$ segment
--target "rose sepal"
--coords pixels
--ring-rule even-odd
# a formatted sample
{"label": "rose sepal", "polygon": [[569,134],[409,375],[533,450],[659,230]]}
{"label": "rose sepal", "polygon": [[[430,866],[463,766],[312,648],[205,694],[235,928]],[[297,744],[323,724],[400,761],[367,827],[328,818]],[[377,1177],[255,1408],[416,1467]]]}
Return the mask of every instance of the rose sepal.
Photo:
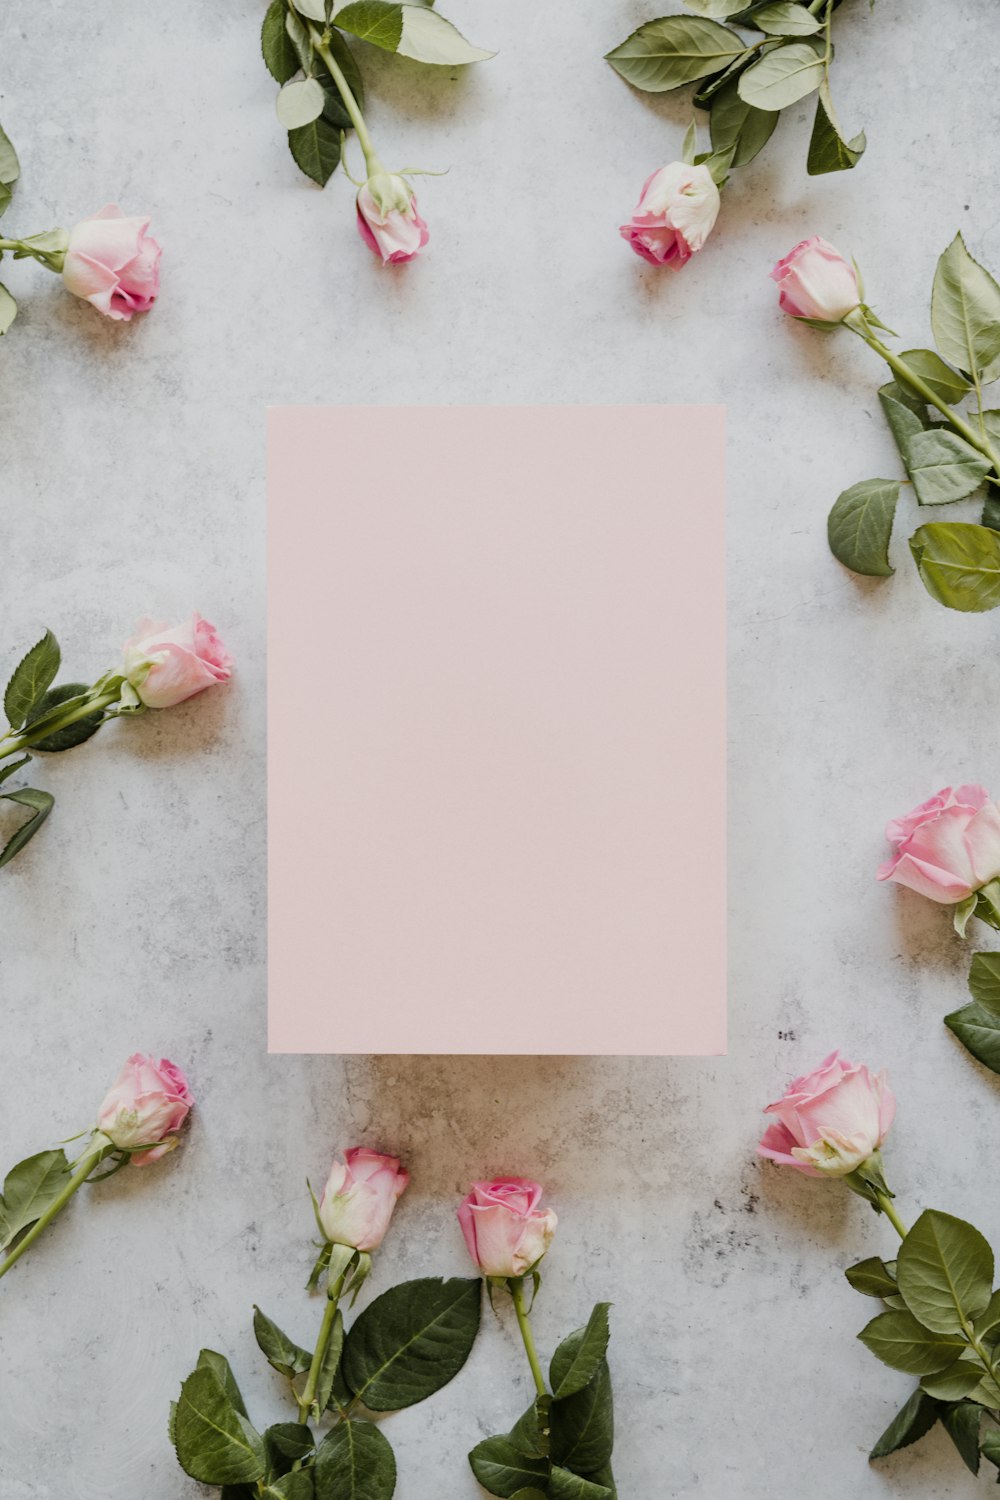
{"label": "rose sepal", "polygon": [[889,1188],[885,1178],[883,1162],[880,1149],[876,1151],[851,1173],[845,1176],[843,1180],[850,1190],[870,1203],[877,1213],[885,1212],[884,1200],[891,1200],[895,1196]]}

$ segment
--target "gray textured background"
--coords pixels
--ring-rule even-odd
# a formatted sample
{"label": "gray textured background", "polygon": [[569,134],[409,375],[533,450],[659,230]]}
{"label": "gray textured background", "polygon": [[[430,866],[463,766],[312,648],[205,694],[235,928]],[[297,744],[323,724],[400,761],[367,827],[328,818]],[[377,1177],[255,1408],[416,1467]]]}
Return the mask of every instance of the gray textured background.
{"label": "gray textured background", "polygon": [[[90,213],[108,198],[150,213],[165,248],[162,302],[130,327],[108,325],[32,264],[8,268],[23,314],[2,347],[3,665],[49,623],[75,676],[101,672],[138,615],[200,608],[218,622],[240,662],[231,688],[120,727],[40,772],[58,804],[46,831],[2,879],[0,1142],[9,1162],[83,1126],[129,1050],[161,1050],[189,1067],[200,1105],[184,1149],[154,1171],[127,1171],[77,1204],[0,1289],[0,1490],[5,1500],[194,1500],[165,1440],[166,1404],[203,1343],[229,1353],[262,1422],[286,1411],[248,1329],[255,1299],[304,1341],[319,1319],[302,1290],[312,1225],[303,1177],[321,1178],[333,1148],[368,1139],[399,1150],[415,1175],[375,1280],[465,1268],[452,1208],[470,1177],[499,1168],[539,1176],[563,1219],[536,1322],[545,1351],[600,1298],[613,1296],[622,1500],[669,1497],[960,1496],[975,1485],[941,1435],[871,1471],[864,1452],[910,1387],[853,1341],[870,1308],[839,1274],[853,1258],[892,1246],[891,1230],[848,1194],[755,1163],[762,1103],[835,1044],[891,1072],[901,1105],[888,1159],[904,1215],[929,1202],[972,1217],[1000,1240],[994,1165],[999,1090],[940,1026],[941,1013],[962,1002],[967,956],[942,911],[873,883],[883,821],[950,780],[997,779],[994,618],[951,615],[926,598],[897,540],[898,578],[866,585],[842,573],[825,550],[825,511],[840,487],[898,467],[874,400],[881,369],[856,341],[792,327],[778,314],[766,271],[802,235],[818,230],[860,258],[875,307],[913,343],[927,342],[927,298],[935,257],[960,225],[974,253],[1000,268],[996,156],[995,23],[989,0],[844,5],[835,84],[845,123],[866,125],[872,144],[857,172],[810,182],[803,172],[811,108],[793,109],[764,157],[733,180],[711,245],[679,278],[643,266],[615,237],[646,173],[676,154],[689,105],[633,95],[599,58],[657,6],[645,0],[540,7],[523,0],[445,8],[474,41],[502,49],[496,61],[455,77],[365,52],[376,140],[389,163],[452,168],[420,189],[433,240],[424,262],[385,275],[356,240],[349,184],[340,176],[320,195],[288,159],[256,44],[262,2],[6,0],[0,22],[3,121],[20,149],[25,178],[6,224],[25,234]],[[730,403],[732,687],[731,1056],[719,1061],[271,1058],[264,1056],[264,815],[263,408],[267,402],[700,402]],[[399,1500],[476,1495],[463,1454],[518,1411],[528,1383],[507,1316],[486,1330],[460,1383],[390,1424],[400,1463]],[[623,482],[655,484],[669,453],[622,454]]]}

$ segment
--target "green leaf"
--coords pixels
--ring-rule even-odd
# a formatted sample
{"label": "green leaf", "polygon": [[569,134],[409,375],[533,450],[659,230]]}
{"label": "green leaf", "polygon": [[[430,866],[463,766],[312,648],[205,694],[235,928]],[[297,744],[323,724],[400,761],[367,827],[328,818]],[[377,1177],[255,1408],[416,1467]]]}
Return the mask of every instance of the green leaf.
{"label": "green leaf", "polygon": [[888,561],[888,551],[900,487],[898,480],[871,479],[858,483],[841,493],[831,510],[828,520],[828,540],[831,551],[840,562],[856,573],[868,576],[889,576],[895,571]]}
{"label": "green leaf", "polygon": [[879,1257],[874,1256],[862,1260],[845,1271],[846,1278],[854,1289],[864,1295],[880,1298],[891,1296],[896,1293],[896,1284],[894,1276],[888,1265]]}
{"label": "green leaf", "polygon": [[938,1374],[924,1377],[921,1381],[921,1388],[933,1398],[945,1401],[957,1401],[969,1395],[979,1384],[983,1375],[982,1366],[962,1358],[949,1368]]}
{"label": "green leaf", "polygon": [[263,21],[261,39],[262,54],[267,68],[279,84],[287,83],[300,69],[301,59],[286,25],[286,18],[289,14],[284,0],[271,0]]}
{"label": "green leaf", "polygon": [[672,15],[643,24],[619,46],[606,55],[606,59],[627,82],[644,91],[665,92],[719,72],[743,55],[746,49],[742,40],[735,32],[710,20]]}
{"label": "green leaf", "polygon": [[11,728],[18,729],[22,727],[30,711],[50,686],[59,668],[61,657],[59,645],[51,631],[46,630],[45,634],[27,653],[14,670],[5,690],[4,699],[4,710]]}
{"label": "green leaf", "polygon": [[[39,740],[32,747],[33,751],[49,753],[59,753],[78,746],[93,736],[105,721],[105,715],[101,709]],[[26,727],[33,724],[46,713],[89,691],[88,685],[79,683],[66,683],[50,689],[39,700],[28,715]]]}
{"label": "green leaf", "polygon": [[311,1354],[293,1342],[255,1305],[254,1310],[253,1329],[258,1346],[271,1366],[289,1379],[308,1371],[311,1363]]}
{"label": "green leaf", "polygon": [[972,376],[978,375],[986,382],[994,380],[1000,372],[1000,289],[994,279],[967,251],[962,236],[958,234],[938,261],[932,294],[931,319],[935,341],[944,358],[957,368]]}
{"label": "green leaf", "polygon": [[1000,952],[976,952],[972,958],[968,980],[969,989],[975,999],[982,1004],[991,1006],[1000,1011]]}
{"label": "green leaf", "polygon": [[945,363],[932,349],[918,349],[906,350],[900,357],[931,389],[945,404],[956,405],[964,399],[971,387],[965,377]]}
{"label": "green leaf", "polygon": [[[314,1500],[315,1495],[313,1470],[306,1469],[289,1473],[266,1485],[261,1496],[261,1500]],[[250,1495],[255,1497],[255,1492],[250,1491]]]}
{"label": "green leaf", "polygon": [[589,1474],[611,1459],[614,1441],[614,1417],[610,1372],[606,1363],[602,1361],[590,1382],[572,1395],[553,1401],[551,1411],[551,1438],[550,1451],[553,1462],[578,1473]]}
{"label": "green leaf", "polygon": [[23,788],[16,791],[0,794],[0,800],[7,800],[33,809],[32,816],[27,819],[8,840],[0,853],[0,868],[12,861],[40,829],[54,806],[54,798],[50,793],[31,788]]}
{"label": "green leaf", "polygon": [[918,1376],[933,1374],[952,1365],[967,1346],[962,1338],[935,1333],[920,1324],[909,1311],[893,1310],[878,1314],[857,1336],[875,1356],[892,1368]]}
{"label": "green leaf", "polygon": [[316,1401],[319,1412],[324,1412],[330,1404],[341,1362],[345,1338],[344,1324],[342,1315],[338,1309],[319,1372],[316,1390]]}
{"label": "green leaf", "polygon": [[753,160],[770,138],[777,124],[779,114],[755,109],[740,98],[736,80],[732,79],[719,90],[711,103],[710,124],[713,151],[722,154],[735,147],[731,165],[735,168],[744,166]]}
{"label": "green leaf", "polygon": [[437,1392],[457,1374],[467,1360],[480,1325],[481,1280],[424,1278],[403,1283],[378,1296],[358,1317],[346,1339],[342,1370],[348,1387],[372,1411],[398,1410],[416,1403]]}
{"label": "green leaf", "polygon": [[964,612],[982,612],[1000,606],[1000,534],[989,528],[969,523],[928,523],[918,528],[910,540],[910,548],[925,588],[941,605]]}
{"label": "green leaf", "polygon": [[823,62],[815,47],[807,42],[792,42],[779,47],[764,56],[739,76],[738,90],[744,101],[756,108],[769,111],[779,111],[803,98],[818,88],[824,77]]}
{"label": "green leaf", "polygon": [[696,15],[717,19],[725,19],[741,14],[747,7],[746,0],[739,3],[735,0],[684,0],[687,9]]}
{"label": "green leaf", "polygon": [[908,441],[904,458],[919,503],[924,506],[947,504],[966,498],[977,490],[991,467],[990,461],[956,434],[941,427],[915,433]]}
{"label": "green leaf", "polygon": [[489,1494],[511,1500],[523,1489],[539,1488],[537,1481],[548,1482],[549,1464],[546,1458],[534,1458],[519,1452],[506,1437],[491,1437],[477,1445],[469,1455],[469,1461],[476,1479]]}
{"label": "green leaf", "polygon": [[547,1457],[549,1453],[549,1441],[551,1430],[551,1395],[538,1398],[522,1416],[507,1435],[507,1440],[523,1455],[539,1458]]}
{"label": "green leaf", "polygon": [[904,385],[892,381],[879,388],[878,395],[883,411],[901,456],[905,454],[906,446],[913,435],[929,427],[926,405],[917,393]]}
{"label": "green leaf", "polygon": [[[345,77],[347,84],[362,112],[365,106],[365,93],[363,77],[354,54],[344,37],[335,29],[330,36],[329,49]],[[327,106],[324,113],[331,123],[341,124],[346,128],[353,128],[350,118],[340,99],[339,89],[332,76],[327,71],[321,58],[315,60],[316,74],[327,92]],[[331,103],[331,95],[336,95],[336,108]]]}
{"label": "green leaf", "polygon": [[1000,1467],[1000,1430],[990,1427],[983,1436],[981,1442],[981,1453],[989,1461]]}
{"label": "green leaf", "polygon": [[287,1422],[273,1425],[264,1432],[265,1446],[273,1473],[270,1477],[279,1477],[291,1468],[294,1463],[307,1457],[316,1446],[310,1427],[303,1423]]}
{"label": "green leaf", "polygon": [[351,1420],[340,1423],[328,1433],[318,1448],[314,1468],[316,1500],[391,1500],[396,1483],[396,1463],[391,1445],[375,1425],[369,1421]]}
{"label": "green leaf", "polygon": [[50,1150],[32,1156],[20,1162],[7,1173],[0,1199],[0,1250],[8,1248],[21,1232],[31,1226],[51,1205],[69,1182],[71,1171],[64,1152],[60,1150]]}
{"label": "green leaf", "polygon": [[926,1210],[920,1215],[901,1245],[897,1261],[897,1286],[910,1311],[928,1329],[937,1334],[957,1334],[987,1307],[992,1293],[994,1258],[992,1250],[983,1235],[966,1221],[936,1210]]}
{"label": "green leaf", "polygon": [[196,1368],[202,1368],[210,1370],[218,1381],[228,1401],[239,1414],[245,1417],[248,1415],[243,1398],[228,1360],[222,1355],[212,1350],[204,1349],[200,1351]]}
{"label": "green leaf", "polygon": [[966,1465],[975,1476],[979,1471],[979,1437],[983,1412],[981,1407],[971,1402],[961,1401],[941,1412],[941,1421]]}
{"label": "green leaf", "polygon": [[755,28],[769,35],[784,36],[807,36],[815,34],[823,29],[823,23],[802,4],[789,0],[777,0],[754,11],[748,20]]}
{"label": "green leaf", "polygon": [[866,137],[863,131],[850,140],[844,138],[833,104],[828,84],[825,78],[820,86],[814,123],[807,156],[807,174],[820,175],[854,168],[866,148]]}
{"label": "green leaf", "polygon": [[32,757],[28,754],[24,754],[21,758],[11,761],[6,765],[0,768],[0,784],[14,774],[15,774],[31,761]]}
{"label": "green leaf", "polygon": [[[0,336],[8,332],[17,315],[17,304],[15,299],[4,285],[0,282]],[[0,212],[2,212],[2,203],[0,203]]]}
{"label": "green leaf", "polygon": [[453,25],[428,6],[392,3],[388,0],[356,0],[336,12],[336,26],[380,48],[423,63],[446,66],[463,65],[490,59],[495,53],[472,46]]}
{"label": "green leaf", "polygon": [[16,152],[9,138],[0,127],[0,214],[4,210],[11,200],[14,185],[20,176],[20,166]]}
{"label": "green leaf", "polygon": [[517,1491],[511,1500],[546,1500],[545,1492],[539,1489],[533,1487],[531,1488],[524,1488]]}
{"label": "green leaf", "polygon": [[288,138],[291,154],[302,172],[321,187],[325,186],[339,164],[341,155],[341,127],[329,123],[325,115],[321,115],[309,123],[289,131]]}
{"label": "green leaf", "polygon": [[[173,1436],[179,1464],[189,1476],[206,1484],[252,1484],[265,1477],[265,1443],[230,1396],[230,1379],[220,1378],[218,1362],[223,1358],[210,1351],[203,1351],[197,1368],[183,1383],[176,1411]],[[207,1354],[212,1356],[212,1362],[202,1362]]]}
{"label": "green leaf", "polygon": [[973,1056],[993,1072],[1000,1073],[1000,955],[989,953],[976,953],[973,958],[968,982],[975,998],[972,1002],[945,1016],[945,1023]]}
{"label": "green leaf", "polygon": [[551,1472],[548,1490],[549,1500],[612,1500],[612,1491],[562,1467],[554,1466]]}
{"label": "green leaf", "polygon": [[585,1328],[574,1332],[558,1348],[551,1363],[550,1376],[554,1397],[559,1398],[570,1396],[583,1389],[593,1378],[604,1360],[610,1336],[609,1317],[611,1303],[597,1303]]}
{"label": "green leaf", "polygon": [[939,1404],[918,1388],[894,1418],[873,1447],[869,1456],[872,1460],[884,1457],[919,1440],[934,1426],[940,1411]]}
{"label": "green leaf", "polygon": [[309,124],[321,115],[325,106],[326,98],[322,85],[314,77],[291,81],[283,86],[276,99],[276,111],[280,122],[289,131]]}

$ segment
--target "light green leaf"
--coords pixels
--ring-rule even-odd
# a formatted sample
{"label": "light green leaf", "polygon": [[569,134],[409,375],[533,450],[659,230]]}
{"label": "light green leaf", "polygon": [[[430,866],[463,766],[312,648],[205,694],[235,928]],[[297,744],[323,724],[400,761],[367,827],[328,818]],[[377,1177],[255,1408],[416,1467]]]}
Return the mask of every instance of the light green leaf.
{"label": "light green leaf", "polygon": [[738,88],[740,96],[753,107],[769,111],[779,111],[793,104],[818,88],[824,77],[823,62],[815,47],[806,42],[797,42],[784,45],[768,53],[739,76]]}
{"label": "light green leaf", "polygon": [[210,1349],[201,1349],[196,1367],[210,1370],[218,1381],[228,1401],[240,1415],[246,1417],[248,1413],[243,1398],[228,1360],[222,1355]]}
{"label": "light green leaf", "polygon": [[991,1344],[1000,1340],[1000,1291],[994,1292],[986,1309],[975,1321],[975,1329],[978,1337],[985,1342]]}
{"label": "light green leaf", "polygon": [[967,1347],[964,1338],[936,1333],[921,1325],[909,1311],[891,1310],[877,1315],[857,1336],[874,1355],[891,1368],[919,1376],[933,1374],[950,1366]]}
{"label": "light green leaf", "polygon": [[852,1288],[862,1294],[883,1299],[896,1293],[896,1284],[893,1270],[880,1257],[868,1257],[845,1270],[845,1276]]}
{"label": "light green leaf", "polygon": [[943,357],[958,369],[971,376],[978,374],[987,382],[994,380],[1000,372],[1000,289],[994,279],[967,251],[962,236],[958,234],[938,261],[932,294],[931,319],[935,340]]}
{"label": "light green leaf", "polygon": [[373,1423],[353,1419],[339,1424],[328,1433],[318,1448],[314,1470],[316,1500],[391,1500],[396,1483],[396,1465],[393,1451],[388,1441]]}
{"label": "light green leaf", "polygon": [[481,1287],[479,1278],[442,1280],[425,1278],[399,1284],[375,1299],[354,1322],[344,1345],[343,1374],[348,1387],[371,1411],[400,1410],[423,1400],[445,1386],[465,1364],[479,1330]]}
{"label": "light green leaf", "polygon": [[551,1431],[550,1452],[553,1463],[583,1474],[593,1473],[611,1459],[614,1440],[614,1422],[611,1380],[607,1363],[602,1360],[590,1382],[570,1396],[553,1400],[551,1411]]}
{"label": "light green leaf", "polygon": [[877,1441],[869,1456],[872,1460],[884,1457],[919,1440],[935,1425],[940,1409],[939,1404],[918,1388],[911,1396]]}
{"label": "light green leaf", "polygon": [[981,1452],[983,1456],[1000,1468],[1000,1429],[989,1427],[982,1437],[981,1444]]}
{"label": "light green leaf", "polygon": [[789,0],[775,0],[775,2],[753,12],[747,22],[765,34],[788,37],[814,35],[823,29],[823,23],[802,4]]}
{"label": "light green leaf", "polygon": [[814,122],[807,158],[807,174],[822,175],[833,172],[852,169],[866,149],[866,137],[863,131],[850,140],[844,138],[832,101],[828,83],[825,78],[820,85]]}
{"label": "light green leaf", "polygon": [[261,49],[265,64],[272,75],[280,85],[288,82],[300,69],[301,59],[288,28],[287,20],[294,20],[297,26],[302,26],[294,15],[287,11],[285,0],[271,0],[263,21],[261,37]]}
{"label": "light green leaf", "polygon": [[737,0],[684,0],[687,9],[696,15],[716,19],[726,19],[739,14],[747,8],[746,0],[741,3]]}
{"label": "light green leaf", "polygon": [[[199,1367],[183,1382],[173,1424],[173,1438],[180,1466],[193,1478],[207,1484],[253,1484],[265,1477],[265,1452],[263,1440],[232,1400],[216,1364],[199,1361]],[[215,1354],[215,1363],[223,1358]],[[213,1351],[203,1351],[202,1358]]]}
{"label": "light green leaf", "polygon": [[15,791],[0,794],[0,800],[10,801],[33,809],[32,814],[15,832],[8,840],[0,853],[0,869],[11,861],[38,832],[54,806],[54,798],[50,793],[32,788],[22,788]]}
{"label": "light green leaf", "polygon": [[570,1335],[558,1348],[551,1363],[550,1376],[554,1397],[559,1398],[570,1396],[583,1389],[593,1378],[604,1361],[610,1337],[609,1316],[611,1304],[602,1302],[595,1306],[586,1327]]}
{"label": "light green leaf", "polygon": [[901,1245],[897,1261],[897,1286],[910,1311],[925,1327],[938,1334],[957,1334],[987,1307],[992,1293],[994,1262],[993,1252],[983,1235],[966,1221],[936,1210],[926,1210],[920,1215]]}
{"label": "light green leaf", "polygon": [[932,428],[913,435],[906,444],[904,460],[919,503],[924,506],[949,504],[966,498],[977,490],[991,467],[990,461],[956,434],[942,428]]}
{"label": "light green leaf", "polygon": [[300,0],[295,0],[295,6],[300,15],[321,24],[325,24],[327,8],[325,0]]}
{"label": "light green leaf", "polygon": [[309,124],[322,114],[326,100],[323,88],[316,78],[307,78],[286,83],[279,92],[276,101],[276,113],[281,124],[290,131]]}
{"label": "light green leaf", "polygon": [[607,1488],[562,1467],[553,1466],[548,1487],[549,1500],[612,1500],[612,1491]]}
{"label": "light green leaf", "polygon": [[627,82],[644,91],[659,92],[671,90],[725,69],[746,51],[742,40],[735,32],[710,20],[672,15],[641,25],[626,41],[606,55],[606,59]]}
{"label": "light green leaf", "polygon": [[265,1315],[259,1307],[255,1306],[253,1323],[254,1333],[258,1346],[271,1366],[290,1379],[309,1370],[312,1355],[289,1339],[276,1324]]}
{"label": "light green leaf", "polygon": [[544,1458],[534,1458],[519,1452],[505,1437],[492,1437],[477,1445],[469,1455],[469,1461],[476,1479],[489,1494],[511,1500],[522,1490],[539,1487],[538,1481],[548,1482],[549,1462]]}
{"label": "light green leaf", "polygon": [[34,1155],[20,1162],[7,1173],[0,1199],[0,1250],[7,1248],[21,1232],[31,1226],[51,1205],[69,1182],[71,1171],[63,1150],[51,1150]]}
{"label": "light green leaf", "polygon": [[913,435],[930,427],[926,405],[918,395],[905,385],[889,382],[879,388],[878,395],[880,404],[893,435],[901,456],[905,455],[907,443]]}
{"label": "light green leaf", "polygon": [[342,1313],[338,1310],[319,1371],[316,1390],[316,1403],[320,1414],[329,1407],[340,1366],[345,1337]]}
{"label": "light green leaf", "polygon": [[[20,167],[16,153],[12,144],[4,131],[0,127],[0,215],[4,212],[12,199],[14,186],[20,174]],[[0,323],[0,334],[7,329]],[[0,320],[2,320],[2,301],[0,301]],[[13,321],[12,315],[9,321]]]}
{"label": "light green leaf", "polygon": [[[17,303],[6,287],[0,282],[0,336],[7,333],[17,315]],[[0,212],[2,212],[2,204],[0,204]]]}
{"label": "light green leaf", "polygon": [[354,0],[335,12],[334,21],[336,26],[380,48],[423,63],[446,66],[464,65],[490,59],[495,53],[472,46],[451,23],[427,6],[393,3],[389,0]]}
{"label": "light green leaf", "polygon": [[321,114],[309,123],[289,131],[288,138],[291,154],[302,172],[321,187],[325,185],[339,164],[341,155],[341,127],[332,124]]}
{"label": "light green leaf", "polygon": [[840,562],[856,573],[868,576],[889,576],[895,571],[888,561],[888,550],[900,488],[898,480],[870,479],[859,483],[842,492],[832,508],[828,520],[828,538],[830,549]]}
{"label": "light green leaf", "polygon": [[941,605],[964,612],[982,612],[1000,606],[1000,533],[972,523],[947,523],[929,523],[917,529],[910,540],[910,548],[925,588]]}
{"label": "light green leaf", "polygon": [[721,154],[735,147],[731,165],[735,168],[741,167],[753,160],[770,138],[778,122],[779,113],[754,109],[740,98],[736,80],[732,79],[719,89],[711,104],[710,126],[713,151]]}
{"label": "light green leaf", "polygon": [[931,389],[945,404],[956,405],[964,399],[970,389],[970,384],[963,376],[948,365],[931,349],[913,349],[904,352],[900,357]]}
{"label": "light green leaf", "polygon": [[942,1373],[923,1377],[921,1387],[926,1393],[936,1399],[947,1401],[955,1401],[963,1399],[979,1384],[983,1374],[982,1366],[961,1359]]}
{"label": "light green leaf", "polygon": [[52,683],[59,668],[61,657],[58,642],[50,630],[46,630],[45,635],[29,650],[16,667],[5,689],[4,710],[11,728],[18,729],[22,727],[32,709]]}

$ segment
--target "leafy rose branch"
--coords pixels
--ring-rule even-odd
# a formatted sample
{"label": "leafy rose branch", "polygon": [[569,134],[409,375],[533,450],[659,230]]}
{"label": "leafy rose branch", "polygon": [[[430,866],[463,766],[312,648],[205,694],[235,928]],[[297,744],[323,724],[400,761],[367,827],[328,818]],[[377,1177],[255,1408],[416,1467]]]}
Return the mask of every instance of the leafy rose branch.
{"label": "leafy rose branch", "polygon": [[858,1335],[865,1346],[890,1368],[918,1377],[919,1385],[873,1447],[870,1457],[878,1459],[914,1442],[940,1421],[969,1469],[976,1475],[983,1457],[1000,1468],[1000,1290],[994,1290],[995,1256],[984,1236],[969,1223],[937,1210],[924,1210],[909,1231],[900,1218],[882,1172],[881,1148],[894,1116],[895,1102],[884,1073],[875,1076],[833,1054],[814,1072],[793,1082],[782,1099],[766,1108],[775,1118],[760,1143],[760,1155],[813,1176],[839,1179],[889,1219],[901,1241],[896,1260],[868,1257],[846,1270],[847,1281],[860,1293],[881,1299],[886,1307]]}
{"label": "leafy rose branch", "polygon": [[[910,550],[925,588],[938,603],[963,612],[980,612],[1000,606],[1000,410],[986,408],[983,388],[1000,378],[1000,285],[969,253],[959,233],[939,259],[931,299],[931,323],[937,349],[915,348],[896,355],[882,335],[892,334],[867,304],[857,269],[818,236],[802,243],[774,268],[782,307],[793,316],[827,332],[843,326],[862,339],[889,367],[895,379],[879,388],[879,399],[919,506],[936,507],[967,499],[986,487],[980,524],[932,521],[921,525],[910,539]],[[888,552],[902,481],[878,478],[856,483],[839,496],[830,513],[828,531],[831,551],[850,570],[870,577],[893,574]],[[971,411],[962,406],[971,395],[975,401]]]}

